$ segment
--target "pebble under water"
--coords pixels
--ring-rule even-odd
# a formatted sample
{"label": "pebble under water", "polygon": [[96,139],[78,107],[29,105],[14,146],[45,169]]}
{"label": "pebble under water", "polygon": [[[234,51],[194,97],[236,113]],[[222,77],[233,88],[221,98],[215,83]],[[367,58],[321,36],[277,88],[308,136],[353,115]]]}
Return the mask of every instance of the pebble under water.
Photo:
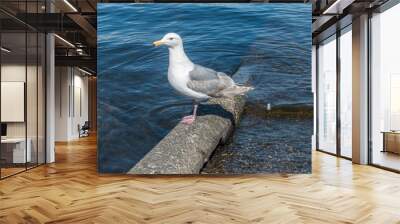
{"label": "pebble under water", "polygon": [[244,113],[242,119],[233,136],[230,143],[216,149],[211,158],[202,170],[202,174],[235,174],[276,173],[311,173],[311,139],[313,122],[312,118],[261,118]]}

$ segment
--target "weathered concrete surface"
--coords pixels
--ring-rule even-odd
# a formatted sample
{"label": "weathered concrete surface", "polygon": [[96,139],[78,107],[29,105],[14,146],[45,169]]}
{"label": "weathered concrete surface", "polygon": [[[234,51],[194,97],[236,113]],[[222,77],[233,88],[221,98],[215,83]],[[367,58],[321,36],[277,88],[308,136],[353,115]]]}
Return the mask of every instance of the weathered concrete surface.
{"label": "weathered concrete surface", "polygon": [[217,146],[226,142],[238,121],[243,110],[245,102],[245,96],[238,96],[233,99],[212,99],[206,104],[199,105],[199,115],[194,123],[190,125],[180,123],[163,139],[141,160],[127,173],[130,174],[199,174],[201,169]]}

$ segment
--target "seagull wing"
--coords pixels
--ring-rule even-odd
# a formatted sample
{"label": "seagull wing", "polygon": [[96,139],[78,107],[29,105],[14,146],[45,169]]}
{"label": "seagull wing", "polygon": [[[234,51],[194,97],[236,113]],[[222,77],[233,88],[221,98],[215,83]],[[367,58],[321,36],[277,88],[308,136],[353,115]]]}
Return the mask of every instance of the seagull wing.
{"label": "seagull wing", "polygon": [[214,70],[195,64],[193,70],[189,72],[189,81],[186,86],[194,91],[202,93],[212,97],[218,97],[220,96],[219,92],[227,88],[232,86],[234,83],[230,77],[223,73],[214,71]]}

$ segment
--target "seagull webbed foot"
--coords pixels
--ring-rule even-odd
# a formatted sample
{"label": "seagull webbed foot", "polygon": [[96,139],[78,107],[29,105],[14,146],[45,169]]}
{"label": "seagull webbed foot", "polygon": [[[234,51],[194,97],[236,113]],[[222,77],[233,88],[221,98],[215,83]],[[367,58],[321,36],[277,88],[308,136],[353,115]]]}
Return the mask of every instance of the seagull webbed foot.
{"label": "seagull webbed foot", "polygon": [[183,117],[183,120],[182,118],[181,123],[188,124],[188,125],[192,124],[195,120],[196,116],[192,115],[187,116]]}

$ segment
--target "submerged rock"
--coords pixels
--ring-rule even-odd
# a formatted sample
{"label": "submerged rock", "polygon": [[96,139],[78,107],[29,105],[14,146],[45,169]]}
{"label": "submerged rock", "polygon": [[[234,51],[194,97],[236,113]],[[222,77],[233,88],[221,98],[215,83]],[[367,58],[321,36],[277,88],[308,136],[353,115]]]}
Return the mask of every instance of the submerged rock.
{"label": "submerged rock", "polygon": [[270,106],[262,104],[254,103],[248,103],[243,111],[247,115],[254,116],[265,119],[272,118],[287,118],[304,119],[308,119],[313,117],[313,108],[310,104],[310,106],[299,104],[286,105]]}

